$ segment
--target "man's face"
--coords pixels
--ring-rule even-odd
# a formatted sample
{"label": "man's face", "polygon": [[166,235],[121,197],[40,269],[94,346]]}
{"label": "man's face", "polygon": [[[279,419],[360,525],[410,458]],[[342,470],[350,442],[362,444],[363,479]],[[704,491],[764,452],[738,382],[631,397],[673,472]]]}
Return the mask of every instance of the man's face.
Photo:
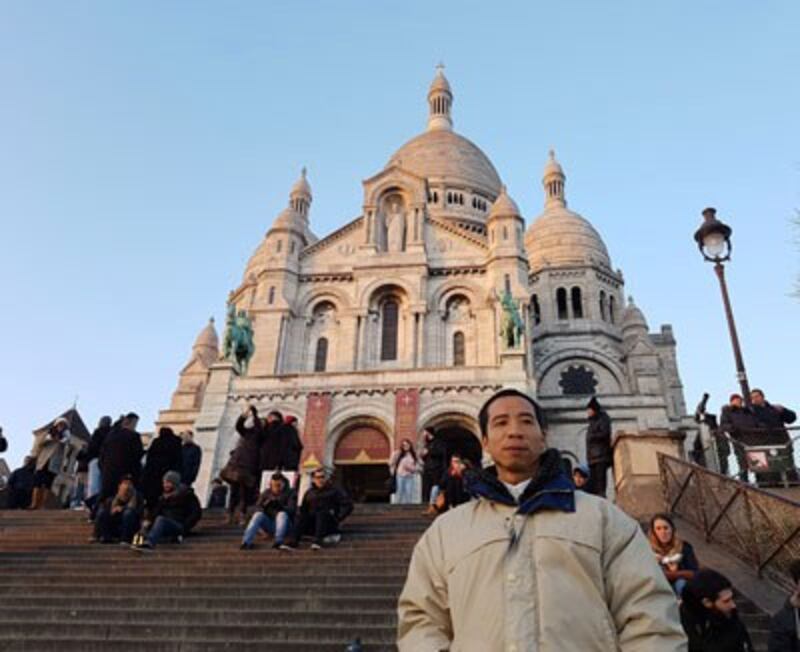
{"label": "man's face", "polygon": [[573,471],[573,480],[576,488],[580,488],[586,485],[587,480],[583,474],[578,471]]}
{"label": "man's face", "polygon": [[587,407],[587,415],[590,419],[591,418],[595,416],[595,412],[594,408],[589,407],[588,409]]}
{"label": "man's face", "polygon": [[128,428],[132,430],[135,430],[138,424],[138,418],[130,418],[125,420]]}
{"label": "man's face", "polygon": [[732,397],[730,402],[731,406],[735,407],[736,408],[741,408],[743,403],[743,401],[742,397],[736,396]]}
{"label": "man's face", "polygon": [[126,480],[121,482],[118,486],[118,490],[117,494],[120,496],[125,496],[131,488],[131,482]]}
{"label": "man's face", "polygon": [[759,406],[763,405],[765,401],[764,396],[761,392],[755,391],[750,393],[751,403],[754,405]]}
{"label": "man's face", "polygon": [[315,472],[312,476],[312,481],[314,485],[319,488],[325,485],[326,479],[324,473],[319,472]]}
{"label": "man's face", "polygon": [[512,395],[499,398],[490,404],[488,412],[487,434],[483,439],[484,448],[489,452],[499,471],[506,471],[516,474],[533,474],[538,464],[538,460],[545,448],[545,437],[538,423],[532,404],[521,397]]}
{"label": "man's face", "polygon": [[712,601],[708,599],[703,599],[703,605],[708,609],[716,612],[726,617],[731,617],[736,608],[732,589],[723,589],[717,596],[716,600]]}
{"label": "man's face", "polygon": [[270,479],[270,489],[273,494],[281,494],[283,487],[283,480]]}
{"label": "man's face", "polygon": [[164,494],[168,494],[173,492],[175,490],[175,486],[171,481],[167,480],[163,480],[162,484],[163,492]]}

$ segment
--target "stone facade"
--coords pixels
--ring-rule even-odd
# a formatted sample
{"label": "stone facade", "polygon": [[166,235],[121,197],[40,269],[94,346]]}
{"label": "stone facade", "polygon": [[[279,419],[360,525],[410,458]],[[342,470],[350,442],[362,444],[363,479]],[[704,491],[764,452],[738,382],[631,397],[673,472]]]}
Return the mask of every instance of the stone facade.
{"label": "stone facade", "polygon": [[[425,426],[477,436],[477,412],[484,400],[500,387],[514,386],[537,396],[550,413],[550,442],[582,459],[586,401],[594,393],[608,409],[617,430],[676,429],[686,413],[675,356],[675,341],[669,325],[652,335],[640,310],[624,297],[622,272],[612,269],[606,245],[588,221],[566,208],[564,172],[552,153],[544,172],[545,209],[526,231],[524,220],[489,159],[478,147],[452,130],[452,90],[440,68],[430,88],[428,129],[395,152],[384,169],[364,181],[362,215],[320,240],[312,233],[309,221],[312,193],[304,170],[288,201],[249,261],[241,283],[228,300],[252,316],[256,349],[246,376],[238,377],[229,363],[217,361],[218,341],[211,325],[202,331],[169,409],[162,412],[158,423],[183,428],[192,423],[205,455],[197,490],[202,494],[227,459],[236,437],[232,426],[246,404],[254,402],[261,409],[275,408],[299,418],[305,446],[304,465],[383,465],[404,436],[414,439]],[[500,297],[509,292],[527,328],[523,343],[510,349],[499,337],[503,314]]]}

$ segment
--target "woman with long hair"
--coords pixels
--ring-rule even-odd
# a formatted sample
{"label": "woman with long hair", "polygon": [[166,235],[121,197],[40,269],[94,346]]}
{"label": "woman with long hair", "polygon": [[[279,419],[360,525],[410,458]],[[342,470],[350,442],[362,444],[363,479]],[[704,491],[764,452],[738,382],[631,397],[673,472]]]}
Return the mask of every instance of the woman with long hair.
{"label": "woman with long hair", "polygon": [[699,569],[699,565],[691,545],[677,536],[674,522],[669,515],[661,513],[654,516],[650,522],[648,536],[651,547],[660,565],[676,594],[680,597],[687,582],[692,579]]}
{"label": "woman with long hair", "polygon": [[395,479],[396,487],[395,495],[397,504],[411,504],[415,502],[413,497],[414,483],[415,477],[419,471],[419,462],[412,442],[408,439],[403,439],[398,450],[395,451],[390,461],[390,469]]}

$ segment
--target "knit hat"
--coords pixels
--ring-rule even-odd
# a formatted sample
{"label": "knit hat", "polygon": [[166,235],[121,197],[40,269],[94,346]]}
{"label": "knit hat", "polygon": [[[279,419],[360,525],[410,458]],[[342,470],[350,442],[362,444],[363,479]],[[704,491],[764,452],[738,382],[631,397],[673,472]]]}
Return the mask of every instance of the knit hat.
{"label": "knit hat", "polygon": [[169,471],[163,475],[163,480],[172,484],[177,487],[181,484],[181,475],[178,471]]}
{"label": "knit hat", "polygon": [[576,466],[573,470],[573,472],[577,472],[581,474],[584,478],[589,479],[591,474],[590,473],[590,468],[586,465],[582,464]]}

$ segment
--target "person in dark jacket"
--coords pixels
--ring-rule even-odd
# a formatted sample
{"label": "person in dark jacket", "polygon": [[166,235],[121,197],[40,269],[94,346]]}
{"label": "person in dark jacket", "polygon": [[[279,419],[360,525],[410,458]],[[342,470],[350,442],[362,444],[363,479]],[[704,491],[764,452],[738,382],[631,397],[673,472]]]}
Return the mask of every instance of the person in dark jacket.
{"label": "person in dark jacket", "polygon": [[431,503],[432,499],[431,495],[433,488],[437,486],[447,469],[447,447],[442,438],[427,428],[423,433],[424,445],[420,452],[420,457],[423,463],[422,480],[422,501],[429,504],[428,514],[436,514],[435,509]]}
{"label": "person in dark jacket", "polygon": [[192,489],[181,484],[180,473],[173,471],[168,471],[163,478],[163,492],[152,514],[152,520],[144,522],[144,528],[148,531],[144,541],[133,547],[138,550],[153,550],[162,539],[172,539],[180,542],[201,519],[202,511],[199,501]]}
{"label": "person in dark jacket", "polygon": [[199,472],[202,459],[202,449],[194,441],[193,431],[187,430],[180,434],[182,441],[182,468],[181,472],[183,484],[187,486],[191,487],[195,481]]}
{"label": "person in dark jacket", "polygon": [[295,513],[297,500],[296,494],[290,487],[288,479],[279,472],[277,472],[271,476],[269,487],[260,496],[257,502],[258,511],[253,515],[244,533],[240,549],[245,550],[250,550],[254,548],[254,539],[260,530],[265,532],[274,537],[272,547],[277,549],[282,545],[290,526]]}
{"label": "person in dark jacket", "polygon": [[280,441],[280,455],[279,464],[281,470],[293,472],[297,472],[304,447],[300,438],[297,426],[297,418],[291,415],[288,415],[284,417]]}
{"label": "person in dark jacket", "polygon": [[141,477],[141,486],[145,501],[145,505],[148,510],[153,510],[162,493],[162,483],[164,475],[169,471],[176,471],[180,473],[182,469],[182,441],[169,427],[160,427],[157,437],[153,439],[148,448],[145,462]]}
{"label": "person in dark jacket", "polygon": [[210,494],[207,506],[208,509],[223,509],[226,507],[228,495],[228,487],[221,478],[217,477],[212,480]]}
{"label": "person in dark jacket", "polygon": [[454,454],[451,458],[449,468],[440,481],[439,485],[441,490],[437,497],[436,508],[438,513],[442,513],[446,511],[470,500],[470,496],[466,488],[466,474],[469,469],[469,462],[465,460],[458,454]]}
{"label": "person in dark jacket", "polygon": [[91,501],[96,500],[102,489],[102,483],[101,472],[99,466],[99,458],[106,438],[111,429],[112,422],[111,417],[106,415],[99,420],[98,425],[92,434],[86,454],[89,467],[88,472],[87,503],[91,508]]}
{"label": "person in dark jacket", "polygon": [[586,465],[577,465],[572,472],[572,477],[575,488],[582,491],[586,491],[591,477],[591,473],[589,467]]}
{"label": "person in dark jacket", "polygon": [[35,458],[31,456],[27,456],[24,461],[23,465],[12,472],[9,477],[8,482],[9,494],[8,509],[25,509],[30,505],[33,491],[35,467]]}
{"label": "person in dark jacket", "polygon": [[754,649],[747,629],[737,614],[732,585],[729,580],[719,573],[710,569],[705,569],[698,572],[687,584],[683,592],[680,608],[681,621],[688,638],[688,652],[753,652]]}
{"label": "person in dark jacket", "polygon": [[230,499],[228,509],[228,523],[233,523],[235,519],[238,524],[244,524],[248,507],[254,503],[257,496],[260,477],[260,447],[264,434],[257,410],[254,406],[248,406],[237,420],[235,426],[239,438],[227,464],[221,473],[221,477],[231,486]]}
{"label": "person in dark jacket", "polygon": [[687,584],[692,579],[699,569],[699,564],[691,544],[677,536],[674,523],[669,515],[661,513],[652,517],[649,527],[648,536],[651,547],[661,568],[676,594],[680,597]]}
{"label": "person in dark jacket", "polygon": [[306,492],[303,498],[298,517],[291,535],[280,549],[289,550],[296,548],[301,538],[305,535],[314,536],[311,550],[319,550],[324,543],[338,543],[341,537],[340,530],[340,523],[353,511],[353,503],[349,496],[343,491],[332,484],[325,469],[319,468],[312,472],[312,485]]}
{"label": "person in dark jacket", "polygon": [[129,544],[140,527],[141,517],[143,509],[143,499],[136,489],[130,477],[124,477],[120,482],[116,495],[112,499],[108,499],[99,506],[95,520],[95,528],[94,541],[107,544],[117,540]]}
{"label": "person in dark jacket", "polygon": [[723,406],[721,410],[719,429],[730,437],[739,468],[738,478],[744,482],[748,482],[748,463],[744,446],[757,444],[757,431],[758,425],[755,417],[751,409],[744,405],[743,397],[739,393],[735,393],[730,396],[728,405]]}
{"label": "person in dark jacket", "polygon": [[[750,391],[751,408],[759,429],[759,445],[776,445],[780,446],[778,454],[775,461],[776,465],[781,465],[788,470],[787,474],[789,480],[796,481],[798,477],[793,458],[793,449],[790,437],[784,425],[793,423],[796,419],[796,415],[794,411],[777,404],[773,405],[766,401],[763,391],[759,389],[754,389]],[[778,483],[781,479],[779,473],[758,473],[757,479],[759,483],[769,484]]]}
{"label": "person in dark jacket", "polygon": [[129,413],[118,424],[116,428],[113,427],[106,437],[100,454],[99,463],[102,476],[102,483],[101,500],[115,496],[120,480],[127,475],[132,478],[134,485],[138,487],[141,473],[141,461],[144,451],[141,438],[136,429],[139,418],[135,413]]}
{"label": "person in dark jacket", "polygon": [[609,416],[601,407],[596,397],[592,397],[587,406],[588,418],[588,425],[586,437],[586,451],[587,463],[590,469],[590,482],[588,486],[588,492],[602,497],[606,497],[607,469],[613,465],[613,457],[611,437],[611,422]]}
{"label": "person in dark jacket", "polygon": [[783,607],[771,619],[768,642],[768,652],[800,652],[800,559],[796,559],[789,565],[789,574],[794,588]]}
{"label": "person in dark jacket", "polygon": [[259,464],[261,472],[273,472],[279,469],[281,460],[282,449],[284,448],[283,415],[278,410],[271,410],[262,424],[263,428],[259,454]]}

